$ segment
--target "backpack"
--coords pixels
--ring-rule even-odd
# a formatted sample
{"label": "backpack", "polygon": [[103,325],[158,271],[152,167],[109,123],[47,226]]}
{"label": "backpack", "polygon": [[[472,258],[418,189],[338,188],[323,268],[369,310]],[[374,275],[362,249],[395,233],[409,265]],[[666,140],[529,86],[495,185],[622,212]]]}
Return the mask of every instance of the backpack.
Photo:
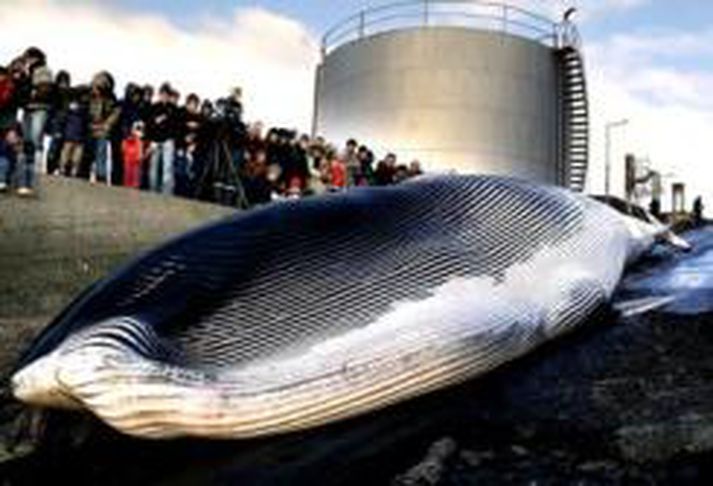
{"label": "backpack", "polygon": [[0,80],[0,109],[3,109],[11,105],[14,100],[15,92],[15,85],[11,77],[7,76]]}

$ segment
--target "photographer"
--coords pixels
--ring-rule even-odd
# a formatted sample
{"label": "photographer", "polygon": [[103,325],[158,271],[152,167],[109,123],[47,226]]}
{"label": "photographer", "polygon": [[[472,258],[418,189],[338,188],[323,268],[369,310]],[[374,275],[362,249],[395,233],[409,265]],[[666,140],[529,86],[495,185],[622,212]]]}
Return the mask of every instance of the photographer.
{"label": "photographer", "polygon": [[236,170],[240,171],[244,163],[245,156],[244,154],[247,130],[242,118],[243,118],[242,92],[241,88],[235,88],[229,97],[218,100],[218,113],[224,123],[225,129],[226,140],[230,148],[233,165]]}
{"label": "photographer", "polygon": [[309,169],[308,152],[310,145],[310,138],[306,135],[302,135],[299,139],[293,138],[288,155],[283,167],[283,177],[287,190],[292,196],[301,195],[307,190],[309,175]]}
{"label": "photographer", "polygon": [[209,111],[209,106],[205,102],[202,110],[208,117],[204,119],[204,129],[199,132],[199,139],[196,152],[201,160],[198,165],[203,167],[197,172],[196,194],[199,198],[228,205],[247,206],[240,176],[244,164],[246,137],[246,128],[242,120],[242,105],[240,101],[240,89],[235,89],[231,97],[217,100],[214,111]]}
{"label": "photographer", "polygon": [[185,106],[180,109],[179,114],[179,126],[178,130],[179,134],[177,144],[176,179],[176,194],[188,197],[192,194],[191,185],[193,184],[195,176],[195,162],[198,151],[199,140],[203,129],[204,119],[200,110],[200,98],[195,94],[192,93],[187,96]]}

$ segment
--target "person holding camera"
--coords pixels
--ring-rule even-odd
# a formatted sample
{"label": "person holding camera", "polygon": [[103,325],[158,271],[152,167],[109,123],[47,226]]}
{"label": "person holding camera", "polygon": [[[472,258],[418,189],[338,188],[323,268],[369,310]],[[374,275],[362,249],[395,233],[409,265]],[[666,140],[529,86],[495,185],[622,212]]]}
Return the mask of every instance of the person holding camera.
{"label": "person holding camera", "polygon": [[197,94],[192,93],[187,96],[185,106],[180,109],[179,114],[179,120],[177,144],[176,175],[176,193],[183,196],[191,196],[191,187],[195,178],[195,163],[196,159],[199,154],[199,140],[203,129],[204,119],[200,109],[200,99]]}

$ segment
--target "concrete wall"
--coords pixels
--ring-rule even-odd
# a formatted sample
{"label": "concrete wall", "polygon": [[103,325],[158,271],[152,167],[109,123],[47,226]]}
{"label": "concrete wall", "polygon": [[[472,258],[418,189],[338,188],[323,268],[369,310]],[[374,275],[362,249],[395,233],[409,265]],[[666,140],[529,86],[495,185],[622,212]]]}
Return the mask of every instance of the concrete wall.
{"label": "concrete wall", "polygon": [[26,319],[47,321],[68,304],[77,293],[138,253],[172,236],[210,220],[230,214],[230,209],[196,202],[150,194],[128,189],[93,186],[83,181],[54,178],[43,179],[38,199],[24,199],[0,195],[0,323]]}
{"label": "concrete wall", "polygon": [[457,170],[463,173],[490,173],[512,175],[544,182],[557,183],[558,165],[558,93],[556,60],[551,48],[533,41],[501,33],[454,27],[431,27],[388,32],[344,45],[329,53],[317,74],[315,130],[330,140],[342,142],[352,136],[378,149],[396,151],[403,163],[417,157],[430,170]]}

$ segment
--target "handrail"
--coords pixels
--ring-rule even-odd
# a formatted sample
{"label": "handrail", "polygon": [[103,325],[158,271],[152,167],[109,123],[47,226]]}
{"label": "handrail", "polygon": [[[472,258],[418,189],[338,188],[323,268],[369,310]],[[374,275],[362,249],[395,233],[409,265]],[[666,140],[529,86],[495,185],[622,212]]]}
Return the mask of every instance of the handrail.
{"label": "handrail", "polygon": [[393,3],[367,8],[346,18],[329,29],[324,35],[322,41],[322,53],[324,57],[335,49],[346,43],[381,33],[408,28],[438,26],[462,26],[496,31],[521,36],[555,48],[566,45],[578,47],[578,36],[575,25],[567,20],[561,23],[555,22],[543,15],[529,11],[521,7],[501,2],[482,0],[402,0]]}

